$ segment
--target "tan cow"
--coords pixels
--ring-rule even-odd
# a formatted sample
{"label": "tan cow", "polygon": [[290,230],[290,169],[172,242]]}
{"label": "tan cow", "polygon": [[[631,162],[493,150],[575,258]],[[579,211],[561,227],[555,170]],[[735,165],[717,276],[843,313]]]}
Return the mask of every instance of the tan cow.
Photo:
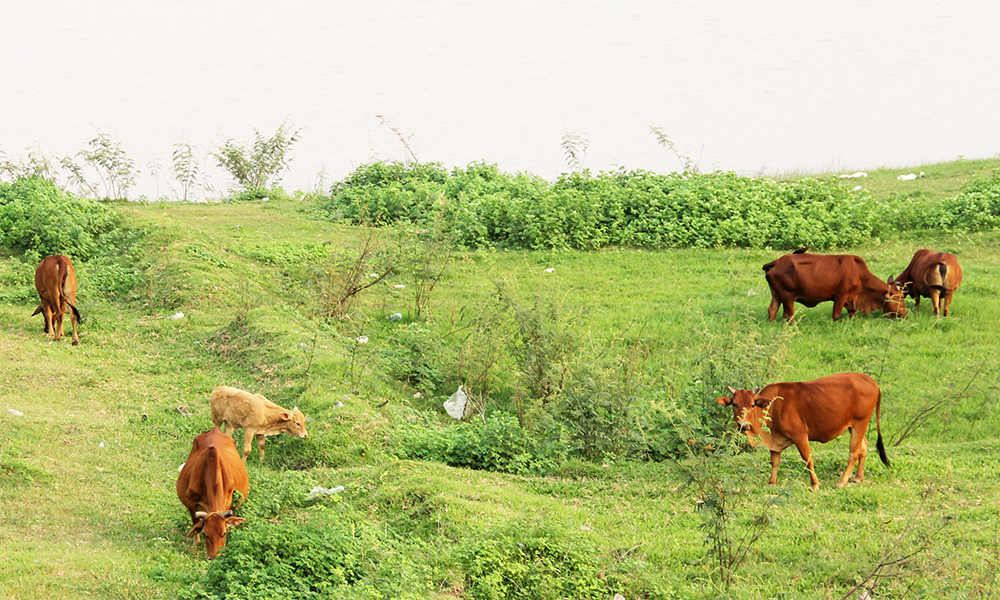
{"label": "tan cow", "polygon": [[888,283],[903,286],[907,294],[915,299],[915,306],[919,307],[921,297],[927,297],[931,299],[934,315],[939,315],[939,309],[943,310],[943,315],[948,316],[953,295],[962,281],[962,271],[956,257],[952,254],[944,252],[936,252],[926,249],[921,249],[916,252],[907,268],[896,278],[889,277]]}
{"label": "tan cow", "polygon": [[803,249],[763,265],[772,298],[768,311],[769,320],[774,321],[779,307],[783,307],[783,317],[790,320],[794,314],[796,302],[811,308],[822,302],[830,301],[834,303],[832,317],[837,322],[845,308],[852,319],[858,310],[866,314],[880,308],[886,317],[907,317],[902,287],[881,281],[871,272],[862,258],[854,255],[833,255],[811,254]]}
{"label": "tan cow", "polygon": [[218,551],[225,547],[228,529],[245,522],[245,518],[233,516],[232,503],[234,490],[238,490],[242,495],[240,502],[248,496],[249,484],[247,471],[236,450],[234,440],[216,428],[195,437],[188,459],[182,467],[176,485],[177,496],[189,511],[194,525],[187,537],[195,536],[196,541],[200,542],[200,532],[206,533],[207,556],[209,560],[215,559]]}
{"label": "tan cow", "polygon": [[754,445],[758,437],[770,449],[772,469],[769,484],[776,484],[781,452],[789,446],[795,445],[806,463],[811,477],[811,487],[816,490],[819,486],[809,445],[810,441],[825,443],[837,438],[846,430],[851,430],[849,462],[837,486],[842,487],[847,484],[854,467],[857,463],[856,483],[863,481],[865,459],[867,454],[866,433],[873,411],[876,415],[877,447],[882,463],[889,465],[880,430],[880,388],[870,376],[860,373],[840,373],[806,382],[787,382],[770,384],[757,391],[728,389],[733,397],[721,397],[716,400],[721,405],[733,407],[736,421]]}
{"label": "tan cow", "polygon": [[42,312],[45,320],[44,331],[53,335],[55,341],[59,341],[63,333],[63,320],[65,312],[70,312],[73,345],[77,345],[79,341],[77,326],[78,321],[83,321],[76,307],[76,299],[77,279],[70,259],[62,255],[53,255],[44,258],[35,271],[35,284],[41,303],[32,314],[32,317]]}
{"label": "tan cow", "polygon": [[242,459],[245,463],[250,452],[253,438],[257,436],[261,462],[264,458],[265,437],[276,435],[284,432],[303,438],[308,437],[303,415],[296,406],[290,411],[271,402],[261,395],[249,393],[236,388],[225,386],[217,386],[210,395],[211,414],[212,420],[216,427],[221,427],[225,422],[225,432],[230,435],[238,428],[244,429],[244,445]]}

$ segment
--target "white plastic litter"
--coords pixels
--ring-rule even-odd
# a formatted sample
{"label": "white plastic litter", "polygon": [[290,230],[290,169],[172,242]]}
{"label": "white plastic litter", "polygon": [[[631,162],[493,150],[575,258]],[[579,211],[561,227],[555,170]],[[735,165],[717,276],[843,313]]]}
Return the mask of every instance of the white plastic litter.
{"label": "white plastic litter", "polygon": [[861,191],[863,188],[863,186],[859,186],[854,186],[856,187],[852,188],[853,190],[854,191]]}
{"label": "white plastic litter", "polygon": [[105,447],[105,445],[103,441],[99,443],[99,448],[101,448]]}
{"label": "white plastic litter", "polygon": [[897,180],[905,181],[917,179],[917,175],[913,173],[908,173],[910,174],[906,174],[897,176]]}
{"label": "white plastic litter", "polygon": [[15,416],[23,416],[23,413],[15,409],[8,409],[8,413]]}
{"label": "white plastic litter", "polygon": [[178,320],[184,318],[184,313],[182,312],[178,312],[168,317],[168,319],[173,320]]}
{"label": "white plastic litter", "polygon": [[388,317],[388,320],[393,321],[398,321],[402,319],[402,314],[397,312],[398,313],[394,313]]}
{"label": "white plastic litter", "polygon": [[332,407],[335,408],[340,408],[344,406],[343,402],[339,401]]}
{"label": "white plastic litter", "polygon": [[859,172],[861,171],[850,174],[843,174],[838,177],[842,179],[847,179],[863,177],[867,177],[869,175],[865,172]]}
{"label": "white plastic litter", "polygon": [[463,386],[460,385],[458,389],[448,400],[444,402],[444,407],[449,416],[460,421],[464,415],[468,397],[464,391]]}
{"label": "white plastic litter", "polygon": [[554,272],[554,268],[548,268],[544,270],[544,272],[549,273]]}
{"label": "white plastic litter", "polygon": [[340,493],[344,491],[344,486],[337,486],[333,488],[326,489],[319,486],[315,486],[310,493],[314,495],[331,495],[336,493]]}

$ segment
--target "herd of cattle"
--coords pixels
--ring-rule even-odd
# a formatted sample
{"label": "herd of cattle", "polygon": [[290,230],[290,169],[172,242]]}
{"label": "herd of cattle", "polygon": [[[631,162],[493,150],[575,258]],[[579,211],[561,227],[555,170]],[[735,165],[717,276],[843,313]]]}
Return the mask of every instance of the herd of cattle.
{"label": "herd of cattle", "polygon": [[[759,439],[770,451],[772,468],[769,484],[776,484],[781,451],[795,444],[810,472],[812,489],[819,487],[808,442],[828,442],[851,430],[848,465],[837,486],[845,486],[857,464],[856,482],[862,481],[867,450],[866,432],[873,412],[876,417],[877,447],[881,460],[889,466],[880,429],[881,389],[871,377],[860,373],[839,373],[811,381],[774,383],[752,391],[728,388],[731,395],[717,398],[719,405],[732,406],[738,426],[755,445]],[[192,517],[193,527],[187,537],[206,535],[209,560],[225,545],[228,529],[246,521],[233,515],[233,491],[240,492],[240,502],[249,494],[249,480],[245,464],[255,437],[263,461],[265,437],[286,432],[304,439],[307,435],[304,416],[296,407],[289,411],[260,396],[227,386],[216,386],[209,398],[213,428],[195,438],[188,460],[182,465],[176,487],[177,495]],[[825,301],[833,301],[833,320],[838,320],[845,308],[852,319],[858,310],[866,314],[879,309],[888,317],[907,317],[904,298],[908,294],[919,308],[921,296],[931,298],[934,314],[948,316],[952,297],[962,281],[962,272],[955,255],[921,249],[898,277],[884,281],[873,275],[862,258],[854,255],[819,255],[801,249],[762,266],[771,292],[768,316],[773,322],[780,306],[786,319],[792,319],[796,302],[811,308]],[[63,334],[63,316],[70,313],[74,345],[79,343],[77,324],[82,320],[76,306],[76,276],[69,258],[55,254],[44,259],[36,269],[35,284],[41,303],[33,314],[44,313],[45,329],[57,342]],[[241,427],[245,433],[242,458],[237,450],[232,433]]]}

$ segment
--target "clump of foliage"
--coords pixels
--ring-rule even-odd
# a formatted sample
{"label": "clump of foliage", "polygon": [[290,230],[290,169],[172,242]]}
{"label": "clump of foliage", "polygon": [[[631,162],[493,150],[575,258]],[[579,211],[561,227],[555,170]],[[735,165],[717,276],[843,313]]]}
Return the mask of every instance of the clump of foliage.
{"label": "clump of foliage", "polygon": [[515,417],[498,411],[484,419],[475,419],[446,427],[440,427],[419,422],[416,418],[398,427],[393,438],[393,450],[398,457],[406,459],[431,460],[452,466],[527,475],[532,474],[543,474],[550,471],[566,459],[570,448],[564,431],[555,431],[555,436],[547,438],[543,432],[531,432],[521,427]]}
{"label": "clump of foliage", "polygon": [[580,541],[570,539],[543,528],[525,532],[519,529],[497,532],[485,538],[469,540],[459,552],[459,560],[465,573],[464,597],[477,600],[523,599],[534,600],[569,598],[594,599],[611,597],[617,590],[609,589],[609,582],[603,578],[593,551]]}
{"label": "clump of foliage", "polygon": [[945,200],[927,212],[926,221],[921,224],[928,228],[965,232],[992,230],[1000,227],[1000,172],[994,171],[991,177],[977,177],[966,184],[959,195]]}
{"label": "clump of foliage", "polygon": [[301,129],[292,130],[287,122],[282,123],[270,138],[266,138],[255,128],[255,141],[249,146],[241,144],[232,139],[228,139],[212,153],[220,167],[224,168],[244,192],[267,195],[269,187],[280,182],[280,175],[287,170],[291,159],[288,155],[291,145],[298,140]]}
{"label": "clump of foliage", "polygon": [[[83,161],[82,165],[67,157],[61,159],[61,165],[70,173],[70,182],[76,184],[82,193],[105,199],[127,199],[128,190],[135,184],[139,171],[134,162],[123,150],[119,141],[112,139],[109,134],[102,132],[88,142],[89,149],[82,150],[76,154]],[[97,177],[98,183],[89,182],[84,167],[88,167]]]}
{"label": "clump of foliage", "polygon": [[591,249],[610,245],[657,248],[701,247],[794,248],[806,246],[818,249],[857,244],[883,233],[879,204],[866,192],[853,192],[833,179],[780,182],[764,178],[741,177],[731,173],[677,173],[662,175],[646,171],[605,171],[594,177],[587,169],[563,175],[553,184],[530,174],[504,174],[494,165],[475,163],[448,171],[436,163],[404,164],[393,162],[378,162],[362,166],[331,189],[331,197],[320,207],[330,219],[378,225],[405,222],[420,224],[438,223],[465,246],[522,249],[567,248]]}
{"label": "clump of foliage", "polygon": [[121,238],[125,227],[121,216],[111,208],[92,199],[76,197],[57,188],[50,179],[23,178],[10,183],[0,182],[0,245],[18,253],[32,253],[42,257],[53,254],[66,254],[75,259],[86,260],[114,248],[116,253],[121,247],[110,243],[112,238]]}
{"label": "clump of foliage", "polygon": [[206,577],[185,592],[187,598],[211,599],[240,598],[246,600],[281,598],[304,600],[319,598],[411,598],[424,596],[420,592],[424,584],[416,577],[414,565],[396,549],[396,544],[385,532],[364,521],[356,521],[329,511],[324,511],[307,523],[272,523],[263,519],[254,519],[231,533],[226,547],[216,560],[209,564]]}

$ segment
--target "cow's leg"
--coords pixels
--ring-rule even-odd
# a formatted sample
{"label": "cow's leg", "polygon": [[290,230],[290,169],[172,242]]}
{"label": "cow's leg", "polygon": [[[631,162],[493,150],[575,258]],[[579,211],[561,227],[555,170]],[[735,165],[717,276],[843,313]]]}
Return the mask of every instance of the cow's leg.
{"label": "cow's leg", "polygon": [[769,481],[769,485],[775,485],[777,481],[777,475],[779,467],[781,451],[774,451],[772,450],[770,454],[771,462],[772,469]]}
{"label": "cow's leg", "polygon": [[265,435],[263,434],[257,434],[257,438],[261,463],[264,459],[264,455]]}
{"label": "cow's leg", "polygon": [[[834,298],[834,304],[833,308],[832,317],[834,321],[838,321],[840,318],[847,301],[847,297],[844,295],[839,295]],[[854,315],[854,311],[849,311],[849,315],[852,319]]]}
{"label": "cow's leg", "polygon": [[72,327],[72,335],[73,345],[79,345],[79,340],[77,326],[77,319],[75,310],[73,307],[69,307],[70,318]]}
{"label": "cow's leg", "polygon": [[953,296],[954,290],[949,290],[945,292],[942,302],[943,304],[943,314],[946,318],[949,314],[950,310],[950,306]]}
{"label": "cow's leg", "polygon": [[931,300],[933,308],[933,312],[935,316],[939,316],[940,304],[940,300],[941,294],[940,290],[935,288],[931,288],[929,292],[929,296]]}
{"label": "cow's leg", "polygon": [[783,317],[787,320],[791,320],[794,315],[795,309],[795,298],[791,296],[788,296],[782,299],[783,311]]}
{"label": "cow's leg", "polygon": [[255,436],[255,430],[251,428],[244,427],[244,445],[242,455],[242,459],[245,464],[252,447],[253,440]]}
{"label": "cow's leg", "polygon": [[921,300],[921,295],[917,293],[914,297],[915,304],[915,308],[919,308]]}
{"label": "cow's leg", "polygon": [[65,311],[65,307],[60,305],[53,313],[53,323],[54,337],[55,341],[59,341],[63,334],[63,322]]}
{"label": "cow's leg", "polygon": [[864,427],[860,424],[853,426],[849,429],[851,435],[849,457],[847,467],[839,481],[837,487],[842,487],[847,486],[856,463],[858,466],[858,473],[855,482],[863,482],[864,466],[864,462],[867,452],[867,442],[865,438],[865,434],[867,429],[867,423],[863,423]]}
{"label": "cow's leg", "polygon": [[44,321],[44,332],[47,334],[51,334],[52,330],[51,329],[52,315],[51,308],[46,301],[42,301],[41,308],[42,312]]}
{"label": "cow's leg", "polygon": [[815,490],[820,487],[819,481],[814,469],[814,464],[807,436],[803,435],[793,441],[799,451],[801,456],[805,462],[811,478],[811,488]]}
{"label": "cow's leg", "polygon": [[768,314],[769,320],[773,322],[775,320],[778,309],[781,303],[777,297],[772,293],[771,302],[768,309]]}

